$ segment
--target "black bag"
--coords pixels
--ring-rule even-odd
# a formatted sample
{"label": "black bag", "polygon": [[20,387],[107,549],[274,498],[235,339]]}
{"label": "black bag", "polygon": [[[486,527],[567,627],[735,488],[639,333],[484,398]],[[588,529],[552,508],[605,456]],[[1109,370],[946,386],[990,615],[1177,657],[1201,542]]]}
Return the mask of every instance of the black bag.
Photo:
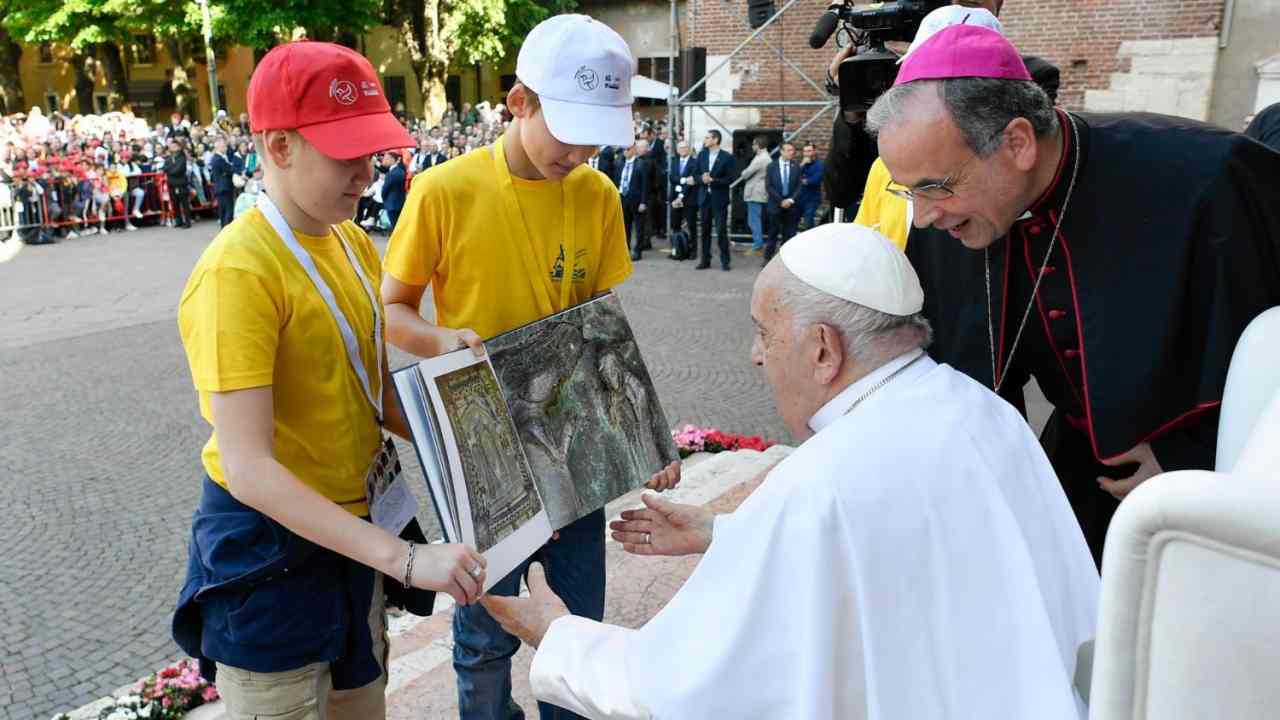
{"label": "black bag", "polygon": [[671,256],[677,260],[683,260],[688,259],[691,255],[692,248],[688,234],[682,230],[676,230],[672,232],[671,241]]}

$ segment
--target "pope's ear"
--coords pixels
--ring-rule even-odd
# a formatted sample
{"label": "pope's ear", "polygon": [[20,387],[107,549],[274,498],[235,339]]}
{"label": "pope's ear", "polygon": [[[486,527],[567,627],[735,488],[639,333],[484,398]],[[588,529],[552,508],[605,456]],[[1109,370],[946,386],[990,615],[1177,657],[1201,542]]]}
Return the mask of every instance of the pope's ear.
{"label": "pope's ear", "polygon": [[825,385],[831,383],[840,375],[845,359],[845,349],[842,336],[835,328],[824,323],[820,323],[813,326],[815,343],[814,354],[814,366],[815,380]]}

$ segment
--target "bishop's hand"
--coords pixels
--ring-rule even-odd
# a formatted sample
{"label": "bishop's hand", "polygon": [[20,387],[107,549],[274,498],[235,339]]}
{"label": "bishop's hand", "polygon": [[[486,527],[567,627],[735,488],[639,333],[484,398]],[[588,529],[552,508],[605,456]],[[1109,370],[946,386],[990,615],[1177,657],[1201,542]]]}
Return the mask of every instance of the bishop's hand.
{"label": "bishop's hand", "polygon": [[485,595],[479,601],[494,619],[508,632],[518,637],[524,642],[536,648],[541,642],[553,620],[570,614],[564,603],[548,586],[542,564],[535,563],[530,566],[527,577],[530,596],[526,598]]}
{"label": "bishop's hand", "polygon": [[655,495],[645,493],[641,499],[647,507],[623,511],[620,519],[610,523],[611,535],[614,540],[622,543],[625,551],[639,555],[680,556],[705,552],[711,543],[714,524],[714,513],[702,507],[668,502]]}
{"label": "bishop's hand", "polygon": [[1149,443],[1142,443],[1125,453],[1109,460],[1102,460],[1103,464],[1113,467],[1133,463],[1138,463],[1138,468],[1130,477],[1115,480],[1105,477],[1098,477],[1097,481],[1101,489],[1111,494],[1118,500],[1122,500],[1140,484],[1153,477],[1164,472]]}

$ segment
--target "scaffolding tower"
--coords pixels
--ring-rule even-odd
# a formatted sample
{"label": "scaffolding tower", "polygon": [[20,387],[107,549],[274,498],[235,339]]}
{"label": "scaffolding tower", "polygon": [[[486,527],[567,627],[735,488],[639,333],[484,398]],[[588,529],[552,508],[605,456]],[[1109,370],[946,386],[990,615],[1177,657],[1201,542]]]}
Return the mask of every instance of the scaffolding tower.
{"label": "scaffolding tower", "polygon": [[[763,34],[801,0],[790,0],[757,28],[752,28],[747,15],[732,7],[733,0],[717,0],[728,14],[749,33],[727,56],[683,92],[676,87],[675,68],[683,48],[680,35],[678,0],[670,0],[670,45],[668,65],[667,152],[667,173],[674,167],[678,137],[677,117],[684,119],[684,109],[700,111],[724,132],[732,136],[733,131],[726,127],[708,108],[773,108],[777,107],[816,108],[810,117],[789,133],[783,127],[783,142],[790,141],[830,112],[838,108],[838,98],[829,97],[824,85],[820,84],[786,55],[785,42],[774,45]],[[798,100],[770,99],[750,101],[726,100],[690,101],[690,97],[714,75],[728,66],[743,50],[758,40],[773,51],[783,65],[791,69],[820,95],[827,99],[810,101]],[[699,7],[703,0],[686,0],[690,9],[689,47],[696,47],[696,27]],[[666,237],[672,236],[672,214],[669,207],[666,216]],[[725,224],[732,227],[733,205],[731,201]],[[741,181],[736,178],[730,187],[730,193]],[[663,188],[664,203],[670,203],[666,198],[669,189]],[[698,238],[691,238],[691,242],[697,243]]]}

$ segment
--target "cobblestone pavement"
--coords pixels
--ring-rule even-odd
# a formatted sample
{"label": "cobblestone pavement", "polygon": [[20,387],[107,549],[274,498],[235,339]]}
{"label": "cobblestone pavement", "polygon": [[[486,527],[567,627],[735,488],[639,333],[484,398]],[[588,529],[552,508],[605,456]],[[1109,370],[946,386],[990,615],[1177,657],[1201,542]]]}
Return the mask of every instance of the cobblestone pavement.
{"label": "cobblestone pavement", "polygon": [[[160,228],[64,241],[52,246],[30,247],[0,268],[0,505],[9,520],[0,524],[0,720],[44,718],[95,699],[154,670],[179,654],[169,635],[170,614],[184,571],[185,540],[201,477],[198,454],[208,430],[199,417],[176,327],[176,304],[189,270],[217,228],[207,220],[189,231]],[[731,273],[694,268],[649,252],[620,292],[672,425],[693,421],[785,441],[790,439],[774,413],[771,398],[748,358],[751,327],[747,302],[759,260],[739,257]],[[405,365],[408,356],[395,354],[392,366]],[[433,512],[423,511],[424,524],[434,526]]]}

